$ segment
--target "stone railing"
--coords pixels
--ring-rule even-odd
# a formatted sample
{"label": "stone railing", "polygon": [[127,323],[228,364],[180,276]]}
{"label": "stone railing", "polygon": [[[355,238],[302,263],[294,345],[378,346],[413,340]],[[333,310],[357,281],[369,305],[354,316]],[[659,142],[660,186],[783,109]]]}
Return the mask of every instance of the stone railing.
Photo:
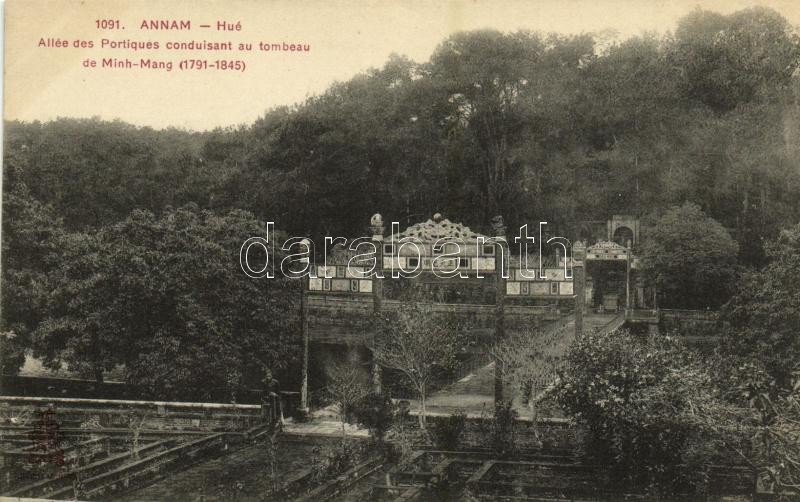
{"label": "stone railing", "polygon": [[676,309],[660,309],[659,312],[662,318],[671,318],[683,320],[693,320],[715,322],[719,316],[719,312],[710,310],[698,310]]}
{"label": "stone railing", "polygon": [[9,396],[0,396],[0,418],[9,419],[13,416],[26,416],[33,419],[44,411],[50,414],[55,422],[63,429],[79,424],[105,428],[129,428],[133,419],[137,428],[161,430],[196,430],[205,431],[228,430],[243,430],[253,426],[262,421],[262,408],[258,405],[149,401]]}
{"label": "stone railing", "polygon": [[[370,329],[370,320],[373,306],[371,297],[352,298],[331,296],[308,296],[308,313],[309,329],[312,340],[320,341],[359,342]],[[466,323],[472,333],[478,337],[490,335],[495,325],[495,305],[439,303],[431,303],[431,308],[435,313],[450,314]],[[504,305],[505,329],[512,330],[524,329],[561,320],[570,315],[566,310],[560,311],[552,306],[532,305]],[[384,300],[382,304],[385,310],[390,311],[399,307],[400,302],[395,300]]]}
{"label": "stone railing", "polygon": [[625,320],[629,322],[658,322],[660,317],[658,309],[635,309],[629,308],[624,311]]}

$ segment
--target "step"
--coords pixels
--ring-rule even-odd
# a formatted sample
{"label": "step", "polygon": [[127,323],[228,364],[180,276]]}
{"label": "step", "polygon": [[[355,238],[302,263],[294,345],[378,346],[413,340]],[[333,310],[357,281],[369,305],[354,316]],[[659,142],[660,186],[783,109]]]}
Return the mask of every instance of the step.
{"label": "step", "polygon": [[[128,451],[100,460],[70,471],[60,476],[28,485],[17,489],[5,495],[18,497],[29,496],[49,496],[50,493],[64,489],[65,486],[71,489],[73,481],[76,476],[94,476],[108,469],[123,464],[133,456],[133,452]],[[135,452],[140,455],[150,452],[162,450],[171,446],[176,442],[173,440],[164,440],[143,446]]]}

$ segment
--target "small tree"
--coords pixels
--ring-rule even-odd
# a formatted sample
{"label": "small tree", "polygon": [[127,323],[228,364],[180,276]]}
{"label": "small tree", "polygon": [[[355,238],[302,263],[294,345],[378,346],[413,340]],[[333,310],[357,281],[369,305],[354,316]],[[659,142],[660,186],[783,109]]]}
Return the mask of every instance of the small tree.
{"label": "small tree", "polygon": [[516,450],[516,446],[514,438],[514,427],[517,417],[517,412],[513,409],[513,405],[512,401],[500,401],[495,404],[495,410],[491,422],[491,430],[490,434],[491,446],[495,454],[499,458],[507,458],[513,455]]}
{"label": "small tree", "polygon": [[573,338],[574,332],[564,326],[556,329],[547,330],[518,332],[506,337],[501,344],[493,349],[497,359],[503,366],[504,380],[515,388],[520,401],[528,404],[529,410],[534,414],[537,398],[546,388],[557,380],[557,372],[563,363],[563,357],[569,344]]}
{"label": "small tree", "polygon": [[396,311],[386,312],[375,321],[375,334],[370,344],[375,360],[382,366],[399,371],[404,375],[419,396],[421,409],[419,416],[420,427],[425,428],[426,401],[430,385],[435,379],[438,373],[455,367],[458,362],[457,355],[462,351],[466,338],[463,327],[451,317],[433,312],[430,304],[416,303],[401,303]]}
{"label": "small tree", "polygon": [[139,413],[135,410],[131,409],[127,415],[127,426],[130,436],[129,440],[131,453],[134,459],[139,459],[139,449],[141,432],[149,418],[149,415],[145,413]]}
{"label": "small tree", "polygon": [[277,472],[277,441],[282,431],[282,425],[280,420],[273,420],[268,423],[268,428],[265,445],[267,456],[267,475],[271,493],[275,493],[279,488],[280,484]]}
{"label": "small tree", "polygon": [[354,407],[357,402],[369,394],[370,389],[367,376],[363,370],[356,366],[350,364],[342,363],[333,366],[328,372],[328,377],[329,381],[326,390],[331,399],[339,406],[339,410],[342,428],[342,435],[345,436],[345,423],[348,422]]}

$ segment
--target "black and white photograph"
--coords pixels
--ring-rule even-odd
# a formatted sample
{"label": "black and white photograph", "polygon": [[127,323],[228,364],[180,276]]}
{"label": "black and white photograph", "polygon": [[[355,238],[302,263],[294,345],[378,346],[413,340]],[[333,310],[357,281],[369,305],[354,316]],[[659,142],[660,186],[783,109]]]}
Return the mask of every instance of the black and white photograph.
{"label": "black and white photograph", "polygon": [[0,252],[0,501],[240,502],[490,501],[800,502],[800,4],[793,0],[7,0],[3,5],[3,96]]}

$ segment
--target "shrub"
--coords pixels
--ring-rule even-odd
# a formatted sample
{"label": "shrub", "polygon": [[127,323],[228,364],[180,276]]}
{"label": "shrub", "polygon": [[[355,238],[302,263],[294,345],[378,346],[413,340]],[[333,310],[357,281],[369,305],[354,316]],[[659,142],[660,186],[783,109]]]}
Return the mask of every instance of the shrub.
{"label": "shrub", "polygon": [[512,456],[515,452],[514,429],[514,424],[518,414],[512,407],[512,401],[501,401],[495,404],[495,412],[491,422],[491,446],[498,458],[506,458]]}
{"label": "shrub", "polygon": [[609,333],[592,333],[575,342],[567,357],[567,365],[554,392],[562,408],[586,427],[586,452],[599,463],[609,466],[615,483],[647,488],[662,495],[685,493],[689,490],[701,492],[707,489],[705,471],[710,464],[725,463],[736,457],[730,447],[738,448],[742,441],[741,428],[746,417],[740,410],[723,402],[706,369],[692,354],[673,339],[661,336],[640,341],[623,330]]}
{"label": "shrub", "polygon": [[370,393],[355,403],[352,410],[354,419],[357,423],[369,429],[373,437],[381,444],[384,440],[385,434],[391,426],[393,421],[395,408],[389,396],[385,394]]}
{"label": "shrub", "polygon": [[388,432],[387,438],[391,445],[389,452],[389,461],[396,464],[399,469],[405,470],[411,467],[411,458],[420,445],[425,442],[425,432],[412,424],[407,420],[396,420]]}
{"label": "shrub", "polygon": [[344,438],[331,445],[327,445],[315,447],[311,465],[313,477],[317,482],[335,477],[358,464],[366,452],[365,444],[356,440]]}
{"label": "shrub", "polygon": [[434,423],[431,428],[432,439],[436,447],[443,450],[455,450],[459,447],[466,423],[466,414],[462,411],[458,411],[445,419]]}

